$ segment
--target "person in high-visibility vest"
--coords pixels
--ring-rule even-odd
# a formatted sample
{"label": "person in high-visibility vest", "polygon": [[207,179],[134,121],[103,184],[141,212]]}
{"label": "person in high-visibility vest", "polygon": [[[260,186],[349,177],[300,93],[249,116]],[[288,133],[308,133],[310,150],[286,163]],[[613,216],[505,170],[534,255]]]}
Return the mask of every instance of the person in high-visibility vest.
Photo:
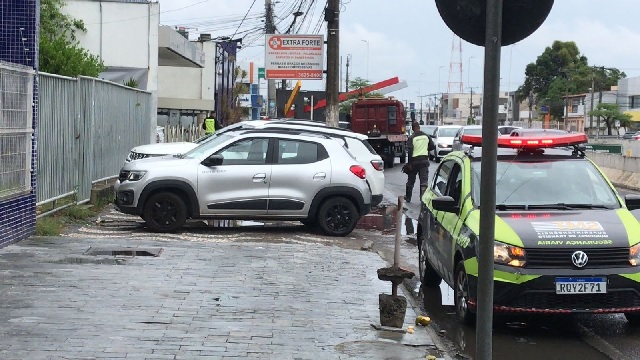
{"label": "person in high-visibility vest", "polygon": [[403,168],[403,172],[407,173],[406,193],[404,197],[406,202],[410,202],[417,175],[420,181],[420,195],[421,197],[428,185],[429,151],[436,148],[429,136],[420,130],[420,124],[416,121],[412,121],[413,134],[407,139],[408,162]]}
{"label": "person in high-visibility vest", "polygon": [[210,112],[206,119],[204,121],[202,125],[202,127],[205,131],[205,135],[213,134],[216,130],[221,128],[221,126],[217,119],[215,117],[214,112]]}

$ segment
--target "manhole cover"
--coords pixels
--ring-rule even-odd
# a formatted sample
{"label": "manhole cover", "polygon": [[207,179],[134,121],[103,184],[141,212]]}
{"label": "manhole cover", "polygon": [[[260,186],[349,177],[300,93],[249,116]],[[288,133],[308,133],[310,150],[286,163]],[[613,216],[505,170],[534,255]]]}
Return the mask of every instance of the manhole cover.
{"label": "manhole cover", "polygon": [[127,256],[131,257],[142,256],[146,256],[157,257],[162,252],[163,248],[96,248],[90,247],[84,255],[91,255],[98,256],[96,255],[119,256]]}

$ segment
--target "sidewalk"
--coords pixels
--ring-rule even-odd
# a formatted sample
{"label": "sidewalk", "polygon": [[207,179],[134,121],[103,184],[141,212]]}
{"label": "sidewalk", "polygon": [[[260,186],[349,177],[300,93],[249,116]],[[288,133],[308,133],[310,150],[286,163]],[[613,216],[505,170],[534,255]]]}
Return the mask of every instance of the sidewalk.
{"label": "sidewalk", "polygon": [[[376,253],[313,244],[235,243],[110,239],[105,238],[83,239],[69,237],[34,238],[0,249],[0,269],[3,279],[0,289],[0,359],[212,359],[235,358],[292,359],[424,359],[426,355],[440,356],[431,335],[425,328],[417,327],[412,335],[374,330],[370,324],[379,324],[378,293],[390,293],[390,284],[377,279],[376,270],[387,265]],[[162,248],[159,256],[112,256],[111,251],[126,247],[152,251]],[[413,325],[417,312],[408,307],[404,326]],[[109,255],[84,255],[90,248],[108,250]]]}

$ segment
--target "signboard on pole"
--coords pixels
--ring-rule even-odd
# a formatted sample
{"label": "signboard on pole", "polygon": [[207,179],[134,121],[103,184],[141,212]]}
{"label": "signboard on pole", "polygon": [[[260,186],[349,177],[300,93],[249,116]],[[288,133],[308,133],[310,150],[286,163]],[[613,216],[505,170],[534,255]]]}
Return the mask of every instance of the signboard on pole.
{"label": "signboard on pole", "polygon": [[323,35],[311,35],[267,34],[265,38],[266,39],[265,52],[265,79],[279,79],[296,80],[305,79],[309,80],[316,79],[321,80],[323,76],[324,52],[324,39]]}
{"label": "signboard on pole", "polygon": [[259,67],[258,70],[258,79],[264,79],[265,77],[265,68],[263,67]]}

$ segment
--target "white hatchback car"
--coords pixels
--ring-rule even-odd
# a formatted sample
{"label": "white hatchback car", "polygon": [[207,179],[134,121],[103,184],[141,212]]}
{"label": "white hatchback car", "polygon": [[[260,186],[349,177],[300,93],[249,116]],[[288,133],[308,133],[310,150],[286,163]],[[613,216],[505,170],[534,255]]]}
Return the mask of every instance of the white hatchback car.
{"label": "white hatchback car", "polygon": [[430,158],[439,161],[443,157],[452,151],[453,141],[454,137],[457,132],[462,126],[454,125],[443,125],[436,128],[433,133],[432,139],[435,146],[435,150],[430,151]]}
{"label": "white hatchback car", "polygon": [[276,119],[272,120],[249,120],[230,125],[216,132],[215,134],[198,139],[195,143],[185,142],[143,145],[132,149],[127,159],[128,162],[149,157],[183,154],[219,135],[235,129],[267,129],[300,130],[322,134],[343,140],[347,148],[366,171],[366,179],[372,193],[371,205],[376,206],[382,202],[385,183],[383,159],[375,151],[367,141],[368,135],[356,133],[346,129],[330,127],[323,123],[319,122],[290,119]]}

